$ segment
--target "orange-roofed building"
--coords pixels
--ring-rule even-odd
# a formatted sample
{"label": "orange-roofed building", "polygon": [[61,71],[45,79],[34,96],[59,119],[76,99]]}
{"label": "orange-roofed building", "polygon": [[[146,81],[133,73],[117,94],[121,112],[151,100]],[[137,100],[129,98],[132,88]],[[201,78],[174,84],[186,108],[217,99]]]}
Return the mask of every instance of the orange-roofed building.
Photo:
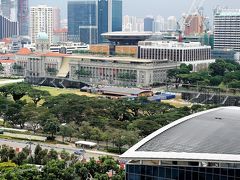
{"label": "orange-roofed building", "polygon": [[28,49],[27,48],[23,48],[19,50],[19,51],[16,55],[16,63],[18,68],[14,70],[14,74],[27,77],[43,77],[56,76],[59,71],[64,58],[66,56],[65,54],[57,53],[49,51],[40,51],[32,52]]}
{"label": "orange-roofed building", "polygon": [[17,53],[17,55],[28,55],[32,54],[32,51],[30,49],[26,48],[21,48]]}

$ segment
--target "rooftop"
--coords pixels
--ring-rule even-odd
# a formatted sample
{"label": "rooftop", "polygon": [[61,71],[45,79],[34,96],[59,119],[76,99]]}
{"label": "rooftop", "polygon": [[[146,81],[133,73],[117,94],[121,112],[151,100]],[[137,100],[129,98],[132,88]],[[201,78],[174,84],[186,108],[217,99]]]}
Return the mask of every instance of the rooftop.
{"label": "rooftop", "polygon": [[122,157],[132,159],[167,159],[190,160],[200,160],[223,161],[240,162],[240,145],[239,141],[240,137],[240,133],[239,129],[240,125],[240,107],[222,107],[195,114],[176,121],[160,129],[147,137],[128,150]]}
{"label": "rooftop", "polygon": [[214,14],[217,16],[240,16],[240,9],[217,9],[216,13]]}
{"label": "rooftop", "polygon": [[144,59],[140,59],[132,57],[127,57],[109,56],[92,55],[69,55],[68,57],[72,58],[72,59],[76,58],[74,59],[86,59],[107,61],[113,61],[124,62],[128,62],[145,63],[152,63],[153,61],[154,60]]}
{"label": "rooftop", "polygon": [[108,41],[115,42],[117,44],[138,45],[136,44],[140,41],[143,41],[150,38],[152,36],[152,32],[109,32],[101,34],[104,38],[110,40]]}
{"label": "rooftop", "polygon": [[145,93],[152,92],[151,90],[147,90],[136,88],[131,88],[119,87],[107,86],[105,87],[99,88],[98,90],[103,92],[104,93],[109,94],[122,95],[126,96],[127,95],[136,95],[136,96],[142,93]]}
{"label": "rooftop", "polygon": [[26,48],[21,48],[17,53],[17,55],[30,55],[32,53],[30,49]]}

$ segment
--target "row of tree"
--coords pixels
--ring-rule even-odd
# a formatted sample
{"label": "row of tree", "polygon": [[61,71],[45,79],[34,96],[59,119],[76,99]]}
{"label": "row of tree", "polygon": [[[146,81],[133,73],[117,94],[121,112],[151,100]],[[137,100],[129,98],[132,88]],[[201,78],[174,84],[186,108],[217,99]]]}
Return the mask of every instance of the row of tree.
{"label": "row of tree", "polygon": [[[119,162],[115,160],[111,157],[101,157],[97,160],[91,159],[87,162],[83,162],[79,161],[78,157],[70,154],[64,150],[58,154],[55,150],[50,150],[42,149],[38,144],[36,147],[33,156],[30,152],[29,147],[25,147],[19,154],[13,149],[5,145],[1,147],[0,154],[1,161],[0,165],[0,169],[1,179],[6,180],[12,180],[16,179],[27,180],[51,180],[55,179],[62,180],[78,180],[76,179],[85,180],[88,178],[99,180],[106,180],[110,179],[107,173],[110,172],[114,172],[113,175],[112,180],[120,180],[124,179],[124,170],[120,166]],[[43,165],[41,169],[34,165],[36,165]]]}
{"label": "row of tree", "polygon": [[[48,134],[51,139],[57,134],[63,136],[63,141],[68,137],[70,141],[72,137],[99,142],[104,141],[106,144],[106,148],[111,143],[115,146],[120,154],[123,146],[130,147],[140,139],[148,135],[154,131],[184,116],[191,114],[191,113],[203,110],[210,107],[196,105],[192,107],[177,108],[168,104],[156,102],[151,102],[144,98],[140,98],[136,100],[126,100],[128,99],[113,100],[101,97],[93,97],[80,96],[73,94],[62,94],[58,96],[50,96],[48,92],[37,90],[33,87],[24,83],[17,84],[9,85],[0,88],[0,92],[4,95],[0,97],[0,115],[5,120],[5,124],[15,127],[26,128],[30,128],[34,133],[38,132]],[[25,96],[29,96],[32,100],[32,102],[27,102],[21,99]],[[38,102],[44,98],[44,103],[40,103]]]}
{"label": "row of tree", "polygon": [[168,77],[170,81],[179,84],[179,83],[195,85],[212,86],[227,86],[230,88],[240,88],[240,64],[234,61],[226,60],[216,60],[216,62],[209,65],[208,69],[197,72],[192,72],[192,66],[190,65],[183,64],[177,69],[173,69],[168,71]]}

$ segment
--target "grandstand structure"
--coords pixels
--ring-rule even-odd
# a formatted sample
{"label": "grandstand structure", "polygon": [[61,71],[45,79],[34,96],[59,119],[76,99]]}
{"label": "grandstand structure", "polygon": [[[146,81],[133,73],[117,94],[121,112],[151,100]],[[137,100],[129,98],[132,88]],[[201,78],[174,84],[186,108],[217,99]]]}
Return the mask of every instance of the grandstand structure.
{"label": "grandstand structure", "polygon": [[185,91],[181,93],[182,95],[182,99],[189,101],[193,103],[206,104],[210,104],[222,106],[240,106],[240,96],[229,93],[229,94],[221,92],[220,88],[209,87],[205,87],[200,90],[202,91],[196,92],[190,92]]}

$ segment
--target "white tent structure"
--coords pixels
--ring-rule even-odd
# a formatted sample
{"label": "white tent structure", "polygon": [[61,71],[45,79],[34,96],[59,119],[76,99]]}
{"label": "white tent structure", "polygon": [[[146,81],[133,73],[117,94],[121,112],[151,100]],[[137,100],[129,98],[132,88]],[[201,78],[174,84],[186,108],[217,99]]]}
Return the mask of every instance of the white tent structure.
{"label": "white tent structure", "polygon": [[79,141],[75,142],[76,147],[90,148],[93,148],[97,146],[97,143],[86,141]]}

